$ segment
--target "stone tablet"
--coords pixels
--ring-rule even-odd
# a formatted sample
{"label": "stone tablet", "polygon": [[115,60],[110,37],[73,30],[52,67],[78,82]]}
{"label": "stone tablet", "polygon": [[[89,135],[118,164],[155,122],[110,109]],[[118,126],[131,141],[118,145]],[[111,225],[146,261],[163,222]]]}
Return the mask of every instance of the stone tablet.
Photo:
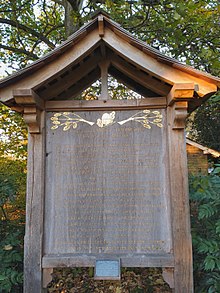
{"label": "stone tablet", "polygon": [[161,110],[143,110],[76,112],[47,113],[46,154],[46,173],[44,255],[69,255],[83,254],[101,255],[112,254],[139,254],[162,255],[171,253],[172,247],[171,239],[169,185],[167,160],[166,111]]}

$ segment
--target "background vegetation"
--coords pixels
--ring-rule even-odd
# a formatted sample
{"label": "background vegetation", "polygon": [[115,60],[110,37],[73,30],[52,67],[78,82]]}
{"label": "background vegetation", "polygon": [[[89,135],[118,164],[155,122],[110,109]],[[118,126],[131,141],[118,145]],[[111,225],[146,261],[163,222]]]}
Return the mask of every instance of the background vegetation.
{"label": "background vegetation", "polygon": [[[0,58],[3,71],[0,75],[6,75],[29,64],[57,46],[91,17],[91,13],[100,8],[105,9],[113,19],[136,36],[162,52],[197,68],[215,75],[219,75],[219,4],[218,0],[160,0],[127,1],[93,0],[84,1],[62,0],[6,0],[0,2]],[[22,267],[25,203],[25,191],[27,136],[26,128],[20,116],[1,105],[0,112],[0,240],[0,292],[22,292]],[[214,173],[208,176],[198,176],[190,179],[190,188],[195,280],[196,292],[220,292],[219,259],[220,244],[219,173],[219,165]],[[91,270],[75,270],[57,271],[50,286],[49,292],[169,292],[161,277],[160,271],[151,269],[149,270],[124,270],[121,284],[115,284],[91,281]],[[219,93],[197,110],[189,119],[188,127],[189,135],[197,141],[220,151],[219,120],[220,122]],[[123,91],[120,85],[116,91]]]}

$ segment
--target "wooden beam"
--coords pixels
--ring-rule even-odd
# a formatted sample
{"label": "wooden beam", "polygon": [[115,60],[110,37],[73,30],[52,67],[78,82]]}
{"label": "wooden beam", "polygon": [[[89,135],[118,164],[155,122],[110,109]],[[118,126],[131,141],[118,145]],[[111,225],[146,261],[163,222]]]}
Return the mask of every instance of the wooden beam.
{"label": "wooden beam", "polygon": [[23,108],[23,117],[28,127],[29,134],[30,133],[40,133],[41,131],[40,118],[40,113],[44,108],[44,102],[33,90],[29,89],[17,89],[13,91],[13,95],[16,103]]}
{"label": "wooden beam", "polygon": [[101,42],[101,46],[100,44],[101,50],[101,54],[104,61],[106,58],[106,48],[104,42]]}
{"label": "wooden beam", "polygon": [[104,101],[96,100],[90,101],[82,100],[60,101],[47,101],[45,105],[46,111],[62,111],[75,110],[73,111],[80,110],[78,111],[87,110],[97,110],[110,108],[113,109],[123,109],[148,108],[166,108],[166,97],[156,97],[154,98],[145,99],[127,100],[110,100]]}
{"label": "wooden beam", "polygon": [[13,96],[17,104],[23,106],[31,106],[36,105],[37,107],[38,108],[42,110],[44,109],[44,100],[37,95],[32,89],[15,89],[17,90],[13,90]]}
{"label": "wooden beam", "polygon": [[110,62],[107,60],[105,60],[101,62],[100,61],[99,66],[101,70],[101,93],[99,97],[99,100],[109,100],[110,98],[108,91],[108,70]]}
{"label": "wooden beam", "polygon": [[86,76],[84,77],[78,82],[73,86],[71,87],[66,91],[65,91],[61,94],[55,98],[55,100],[59,100],[72,99],[76,98],[82,91],[86,89],[94,82],[100,77],[100,70],[98,66],[96,69],[95,69]]}
{"label": "wooden beam", "polygon": [[99,15],[98,18],[98,24],[99,36],[102,37],[104,36],[104,19],[103,15]]}
{"label": "wooden beam", "polygon": [[[148,255],[132,256],[121,255],[117,256],[120,258],[122,267],[173,267],[174,261],[172,255],[164,255],[156,256]],[[44,256],[42,262],[42,268],[65,267],[94,267],[96,258],[95,256],[87,255],[88,256],[83,255],[73,256],[60,256],[57,255],[53,256]],[[108,258],[111,259],[111,255],[108,255]],[[115,255],[112,255],[113,260],[115,257]]]}
{"label": "wooden beam", "polygon": [[78,62],[87,56],[97,48],[100,44],[101,39],[98,33],[98,28],[92,31],[87,35],[84,38],[63,54],[57,58],[53,57],[53,61],[41,68],[37,70],[33,73],[18,81],[14,84],[6,87],[0,90],[0,97],[3,103],[8,100],[13,99],[13,90],[19,88],[31,88],[34,90],[64,70],[64,69],[69,67],[72,63],[76,63]]}
{"label": "wooden beam", "polygon": [[114,54],[111,54],[110,58],[112,65],[129,77],[139,83],[143,86],[147,88],[160,95],[167,95],[170,90],[170,87],[162,82],[153,78],[153,77],[147,74],[142,73],[142,72],[130,64]]}
{"label": "wooden beam", "polygon": [[156,59],[140,50],[139,50],[132,45],[125,41],[111,30],[106,28],[105,33],[103,39],[109,47],[119,55],[141,69],[148,72],[149,74],[156,77],[161,80],[173,86],[176,83],[194,83],[199,85],[199,89],[198,93],[201,97],[209,93],[217,90],[216,84],[208,82],[200,78],[194,76],[175,68],[163,63],[157,61]]}
{"label": "wooden beam", "polygon": [[92,71],[97,67],[97,64],[101,59],[102,58],[100,54],[96,54],[94,57],[90,57],[87,61],[83,62],[82,63],[82,64],[72,72],[68,75],[67,74],[64,78],[58,77],[58,82],[49,86],[44,90],[40,93],[43,98],[47,100],[48,100],[58,95],[69,88],[75,84],[84,77],[85,77]]}
{"label": "wooden beam", "polygon": [[134,81],[130,78],[122,73],[117,69],[115,67],[111,66],[109,69],[109,73],[119,82],[123,84],[133,91],[137,93],[146,98],[153,97],[157,96],[157,94],[146,88]]}
{"label": "wooden beam", "polygon": [[171,90],[167,96],[167,101],[168,105],[172,105],[174,102],[179,101],[188,101],[194,98],[194,91],[196,91],[197,87],[198,86],[193,83],[177,83],[176,85],[175,83]]}

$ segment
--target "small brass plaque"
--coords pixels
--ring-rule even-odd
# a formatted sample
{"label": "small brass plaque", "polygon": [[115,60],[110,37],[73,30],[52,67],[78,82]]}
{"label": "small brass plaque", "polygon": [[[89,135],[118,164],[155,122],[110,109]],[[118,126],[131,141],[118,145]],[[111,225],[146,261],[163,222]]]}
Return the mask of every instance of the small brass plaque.
{"label": "small brass plaque", "polygon": [[118,260],[96,260],[95,269],[95,274],[94,279],[97,280],[120,280],[121,275],[120,266],[120,259],[116,259]]}

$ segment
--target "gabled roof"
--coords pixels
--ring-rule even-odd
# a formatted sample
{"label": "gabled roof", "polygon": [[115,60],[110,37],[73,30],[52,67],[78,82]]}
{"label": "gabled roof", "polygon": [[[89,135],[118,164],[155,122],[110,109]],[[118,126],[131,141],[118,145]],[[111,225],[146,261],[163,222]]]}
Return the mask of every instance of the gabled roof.
{"label": "gabled roof", "polygon": [[93,19],[82,27],[59,46],[55,49],[30,65],[23,69],[0,81],[0,100],[7,105],[12,106],[16,104],[13,95],[14,90],[21,89],[32,89],[42,100],[57,100],[74,99],[82,91],[90,85],[101,76],[100,64],[105,61],[109,62],[108,72],[118,80],[147,98],[151,98],[161,96],[167,96],[173,85],[182,83],[195,85],[194,99],[190,102],[191,109],[195,108],[204,100],[217,90],[217,88],[220,84],[220,79],[209,74],[199,71],[176,60],[168,57],[162,54],[157,50],[151,47],[144,42],[137,39],[108,17],[105,13],[99,12]]}
{"label": "gabled roof", "polygon": [[204,146],[188,138],[187,137],[186,142],[187,144],[195,147],[201,150],[202,152],[203,150],[203,154],[210,155],[211,155],[216,158],[220,157],[220,152],[217,151],[210,148]]}

